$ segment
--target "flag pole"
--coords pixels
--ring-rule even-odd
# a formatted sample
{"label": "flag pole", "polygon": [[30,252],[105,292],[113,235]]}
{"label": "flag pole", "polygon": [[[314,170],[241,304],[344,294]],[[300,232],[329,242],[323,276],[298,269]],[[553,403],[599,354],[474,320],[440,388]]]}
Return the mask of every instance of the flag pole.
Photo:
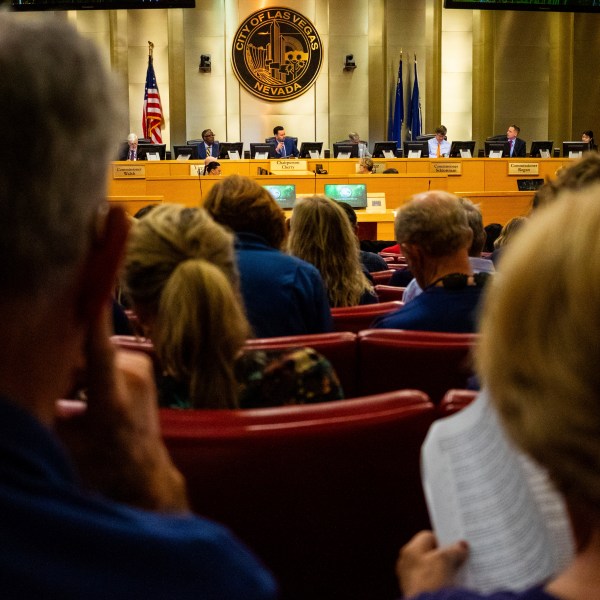
{"label": "flag pole", "polygon": [[148,46],[149,46],[148,50],[149,54],[149,58],[152,59],[153,57],[153,52],[154,46],[153,42],[149,41],[148,42]]}

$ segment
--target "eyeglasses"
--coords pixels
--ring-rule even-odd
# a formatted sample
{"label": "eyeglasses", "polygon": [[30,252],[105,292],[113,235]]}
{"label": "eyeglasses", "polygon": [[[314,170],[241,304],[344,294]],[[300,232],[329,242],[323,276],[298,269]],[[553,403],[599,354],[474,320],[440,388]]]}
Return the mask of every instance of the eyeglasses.
{"label": "eyeglasses", "polygon": [[204,135],[206,136],[203,137],[214,137],[215,135],[215,134],[211,132]]}

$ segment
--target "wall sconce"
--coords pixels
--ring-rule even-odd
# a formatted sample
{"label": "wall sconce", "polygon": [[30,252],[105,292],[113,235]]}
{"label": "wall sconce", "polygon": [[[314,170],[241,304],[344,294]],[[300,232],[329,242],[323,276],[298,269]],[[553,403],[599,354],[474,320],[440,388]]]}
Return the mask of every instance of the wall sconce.
{"label": "wall sconce", "polygon": [[209,55],[202,54],[200,57],[199,72],[206,73],[210,73],[211,71],[211,56]]}
{"label": "wall sconce", "polygon": [[351,71],[355,69],[356,67],[356,63],[355,63],[353,54],[349,54],[345,56],[344,70],[347,71]]}

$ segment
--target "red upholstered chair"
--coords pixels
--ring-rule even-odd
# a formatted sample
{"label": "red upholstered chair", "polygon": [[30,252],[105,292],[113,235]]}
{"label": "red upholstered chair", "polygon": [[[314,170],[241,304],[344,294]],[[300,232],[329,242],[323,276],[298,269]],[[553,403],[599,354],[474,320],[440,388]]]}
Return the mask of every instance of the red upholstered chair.
{"label": "red upholstered chair", "polygon": [[438,410],[441,416],[447,416],[455,413],[461,410],[470,404],[477,396],[479,392],[474,390],[452,389],[446,392],[439,405]]}
{"label": "red upholstered chair", "polygon": [[266,338],[258,338],[247,340],[244,348],[252,349],[272,350],[299,347],[311,347],[325,356],[333,366],[340,380],[346,397],[351,397],[357,394],[357,347],[356,334],[346,331],[329,333]]}
{"label": "red upholstered chair", "polygon": [[438,405],[446,391],[453,388],[466,388],[468,379],[473,373],[471,355],[478,339],[478,334],[422,332],[386,329],[374,329],[360,332],[358,337],[359,363],[359,391],[361,395],[381,393],[387,391],[406,388],[423,390]]}
{"label": "red upholstered chair", "polygon": [[407,288],[402,287],[392,286],[386,285],[376,285],[374,289],[381,303],[391,301],[402,301],[405,289]]}
{"label": "red upholstered chair", "polygon": [[397,597],[394,566],[398,550],[414,533],[428,525],[419,472],[420,445],[437,412],[425,395],[412,390],[378,396],[311,405],[236,411],[184,411],[161,409],[162,433],[173,459],[186,477],[193,510],[225,524],[258,555],[273,572],[281,586],[283,600],[333,598],[356,599]]}
{"label": "red upholstered chair", "polygon": [[399,301],[390,301],[373,304],[348,307],[331,308],[331,312],[334,324],[335,331],[346,331],[359,332],[360,330],[368,328],[376,317],[397,310],[403,306],[403,303]]}
{"label": "red upholstered chair", "polygon": [[[272,350],[299,347],[311,347],[321,353],[329,360],[336,371],[342,385],[346,397],[357,395],[357,341],[355,333],[346,331],[321,334],[267,338],[258,338],[247,340],[245,349],[255,349]],[[120,335],[111,337],[113,344],[118,347],[125,350],[143,352],[152,358],[156,370],[161,369],[152,342],[147,338]]]}
{"label": "red upholstered chair", "polygon": [[375,284],[387,284],[390,280],[394,272],[393,268],[387,270],[371,272],[370,274]]}

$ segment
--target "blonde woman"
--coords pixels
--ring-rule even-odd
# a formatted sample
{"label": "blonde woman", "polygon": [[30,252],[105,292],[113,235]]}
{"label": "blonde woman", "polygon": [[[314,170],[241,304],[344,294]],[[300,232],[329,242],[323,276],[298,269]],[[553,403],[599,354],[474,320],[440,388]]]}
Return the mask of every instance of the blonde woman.
{"label": "blonde woman", "polygon": [[[600,390],[598,365],[600,361],[599,333],[600,329],[600,259],[598,231],[600,227],[600,187],[595,186],[579,192],[567,191],[552,204],[536,213],[523,231],[508,247],[502,263],[502,273],[493,281],[485,301],[481,328],[482,338],[477,357],[483,382],[508,434],[519,447],[544,468],[565,500],[575,541],[575,554],[567,566],[526,592],[500,592],[489,595],[455,589],[433,590],[452,587],[457,570],[467,557],[468,549],[460,543],[438,548],[432,533],[422,533],[405,548],[397,569],[406,598],[490,600],[571,600],[600,598]],[[549,239],[553,240],[551,252],[540,252]]]}
{"label": "blonde woman", "polygon": [[358,174],[372,174],[374,169],[374,163],[372,159],[367,157],[360,158]]}
{"label": "blonde woman", "polygon": [[322,195],[298,199],[291,218],[288,248],[291,254],[314,265],[320,272],[325,285],[331,307],[340,307],[379,302],[372,286],[365,274],[360,261],[359,242],[343,209],[332,200]]}
{"label": "blonde woman", "polygon": [[244,342],[252,334],[240,296],[232,234],[215,222],[205,210],[167,204],[154,209],[133,227],[125,261],[124,286],[146,335],[153,341],[163,373],[159,379],[160,405],[183,408],[239,408],[324,401],[342,398],[342,393],[337,378],[330,365],[321,355],[309,349],[272,353],[258,351],[244,352]]}

